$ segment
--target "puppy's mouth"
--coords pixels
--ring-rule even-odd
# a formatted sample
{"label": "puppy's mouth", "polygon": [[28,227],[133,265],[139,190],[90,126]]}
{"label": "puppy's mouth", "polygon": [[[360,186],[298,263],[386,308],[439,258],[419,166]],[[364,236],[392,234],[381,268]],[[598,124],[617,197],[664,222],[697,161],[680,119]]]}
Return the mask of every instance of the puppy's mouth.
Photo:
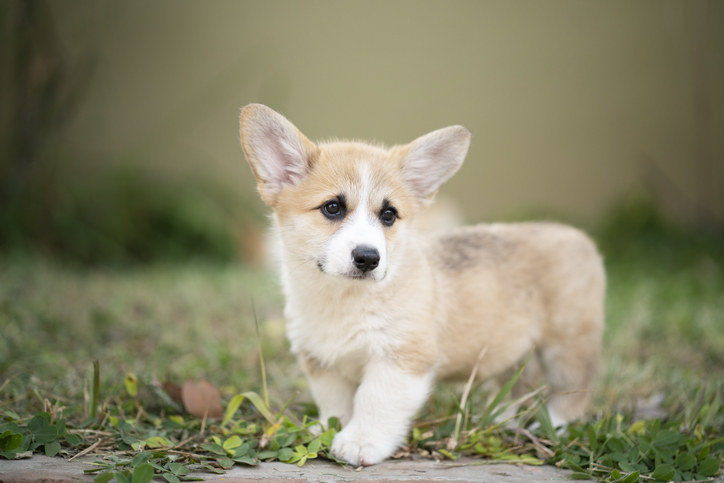
{"label": "puppy's mouth", "polygon": [[326,275],[354,280],[368,280],[377,281],[382,280],[386,274],[376,270],[369,271],[365,271],[355,268],[351,268],[347,271],[342,273],[336,272],[331,272],[327,270],[324,263],[318,260],[316,264],[319,271]]}

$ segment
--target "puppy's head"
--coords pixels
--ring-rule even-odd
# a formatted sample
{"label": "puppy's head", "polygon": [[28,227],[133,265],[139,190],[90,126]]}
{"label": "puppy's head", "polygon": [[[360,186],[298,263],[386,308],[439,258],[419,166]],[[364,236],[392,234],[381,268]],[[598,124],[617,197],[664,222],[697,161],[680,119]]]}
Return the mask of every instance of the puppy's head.
{"label": "puppy's head", "polygon": [[406,239],[402,234],[421,207],[432,199],[440,186],[456,172],[464,160],[470,141],[470,132],[462,126],[451,126],[427,134],[409,144],[388,149],[358,142],[337,142],[314,144],[283,116],[263,105],[252,104],[242,108],[240,131],[242,147],[256,179],[261,197],[274,211],[288,263],[311,267],[326,274],[355,279],[381,280],[396,267]]}

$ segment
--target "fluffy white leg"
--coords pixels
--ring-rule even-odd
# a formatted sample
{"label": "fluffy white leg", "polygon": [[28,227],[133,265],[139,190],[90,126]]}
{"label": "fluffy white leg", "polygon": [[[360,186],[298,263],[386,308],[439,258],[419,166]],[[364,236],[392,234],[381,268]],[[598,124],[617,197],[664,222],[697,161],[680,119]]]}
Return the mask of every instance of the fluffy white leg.
{"label": "fluffy white leg", "polygon": [[[354,394],[357,385],[335,372],[327,369],[318,368],[314,371],[307,374],[311,392],[319,410],[319,421],[325,428],[330,417],[337,417],[342,425],[346,425],[352,416]],[[318,425],[311,428],[313,432],[316,430],[322,431]]]}
{"label": "fluffy white leg", "polygon": [[338,458],[346,461],[353,465],[370,465],[378,463],[390,456],[404,440],[413,417],[428,396],[432,380],[432,374],[418,375],[409,374],[389,362],[374,362],[367,366],[361,383],[354,398],[354,412],[351,420],[335,438],[332,445],[332,453]]}

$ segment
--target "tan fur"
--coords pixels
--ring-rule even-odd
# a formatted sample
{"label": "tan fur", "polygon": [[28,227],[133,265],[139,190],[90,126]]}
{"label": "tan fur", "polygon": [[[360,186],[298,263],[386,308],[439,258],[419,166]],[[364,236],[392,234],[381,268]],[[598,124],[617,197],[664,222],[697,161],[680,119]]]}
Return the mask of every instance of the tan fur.
{"label": "tan fur", "polygon": [[[467,149],[470,134],[460,126],[437,131],[404,146],[387,149],[362,143],[338,142],[314,145],[277,113],[254,104],[241,111],[241,142],[258,182],[263,199],[272,207],[281,244],[282,279],[287,300],[288,333],[293,348],[308,375],[316,398],[339,386],[340,399],[328,404],[322,401],[322,412],[335,413],[350,429],[339,434],[335,454],[355,464],[371,464],[387,456],[398,442],[406,423],[387,436],[391,445],[374,449],[375,441],[354,423],[367,390],[385,397],[397,381],[410,377],[413,399],[426,396],[424,379],[468,378],[483,348],[486,352],[477,370],[481,380],[502,375],[535,350],[537,360],[530,365],[529,376],[542,373],[550,386],[549,409],[564,423],[584,414],[597,369],[603,326],[605,276],[601,259],[591,239],[574,228],[552,223],[491,224],[460,228],[437,234],[417,233],[414,220],[444,180],[457,170]],[[319,264],[327,243],[345,224],[331,222],[319,213],[321,204],[342,194],[350,215],[362,206],[374,220],[384,202],[391,201],[400,217],[392,226],[383,228],[388,272],[379,280],[357,280],[324,274]],[[270,130],[300,155],[288,173],[277,176],[274,166],[259,154],[277,152]],[[377,370],[394,375],[390,389],[368,380]],[[414,409],[399,407],[400,414],[414,415]],[[425,158],[441,158],[442,168]],[[389,414],[378,411],[376,418],[383,421]]]}
{"label": "tan fur", "polygon": [[[441,269],[440,290],[449,300],[445,304],[450,307],[446,320],[455,327],[440,332],[440,377],[467,377],[482,345],[487,346],[487,351],[477,375],[483,379],[498,375],[523,359],[532,349],[537,349],[543,371],[550,367],[546,374],[553,396],[551,403],[566,420],[575,419],[583,413],[592,389],[598,363],[603,326],[605,277],[601,260],[593,244],[583,233],[570,227],[551,223],[522,223],[514,224],[481,225],[465,228],[440,236],[429,237],[437,257],[434,263]],[[475,244],[459,250],[455,258],[449,250],[463,240],[475,240]],[[575,391],[564,396],[563,391]]]}

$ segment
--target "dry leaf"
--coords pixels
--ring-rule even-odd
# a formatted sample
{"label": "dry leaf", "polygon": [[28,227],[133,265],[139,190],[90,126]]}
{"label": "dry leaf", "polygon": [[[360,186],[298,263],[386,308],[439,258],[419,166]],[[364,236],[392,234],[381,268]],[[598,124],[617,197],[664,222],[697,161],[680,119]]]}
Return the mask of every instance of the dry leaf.
{"label": "dry leaf", "polygon": [[205,417],[219,419],[223,417],[223,410],[221,404],[219,391],[209,382],[205,380],[197,380],[199,381],[187,380],[181,389],[181,396],[184,406],[189,413],[198,418],[203,418]]}
{"label": "dry leaf", "polygon": [[171,382],[167,380],[162,385],[163,390],[177,403],[181,406],[184,406],[182,398],[182,388],[178,384]]}

